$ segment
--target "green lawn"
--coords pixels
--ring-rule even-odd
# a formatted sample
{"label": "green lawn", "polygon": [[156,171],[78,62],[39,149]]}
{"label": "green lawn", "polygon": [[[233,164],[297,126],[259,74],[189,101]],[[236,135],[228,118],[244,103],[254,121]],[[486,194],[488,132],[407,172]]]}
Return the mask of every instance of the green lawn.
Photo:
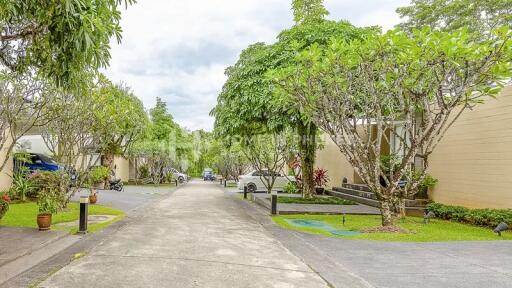
{"label": "green lawn", "polygon": [[335,197],[321,197],[307,198],[297,197],[279,196],[278,199],[278,203],[289,204],[320,204],[327,205],[325,204],[336,205],[356,205],[356,203],[352,201],[339,198]]}
{"label": "green lawn", "polygon": [[[30,227],[37,228],[36,217],[37,219],[38,208],[36,202],[29,202],[27,203],[18,203],[9,205],[9,210],[2,220],[0,220],[0,225],[4,226],[19,227]],[[89,205],[89,215],[116,215],[116,218],[108,222],[97,224],[91,224],[87,227],[89,232],[94,232],[102,229],[120,220],[125,216],[124,212],[111,208],[99,205]],[[60,212],[52,216],[52,224],[67,222],[75,221],[79,219],[79,203],[69,203],[69,211]],[[57,227],[52,225],[52,229],[63,230],[68,230],[72,233],[76,233],[78,231],[78,227]]]}
{"label": "green lawn", "polygon": [[384,233],[371,233],[352,236],[336,236],[326,231],[313,228],[306,228],[293,226],[284,220],[287,219],[298,219],[322,221],[332,226],[337,229],[346,230],[359,231],[360,229],[380,226],[381,218],[379,215],[346,215],[346,224],[342,225],[342,215],[284,215],[282,216],[276,216],[272,218],[275,223],[283,228],[314,234],[350,239],[407,242],[424,242],[447,241],[488,240],[512,240],[512,231],[504,232],[502,237],[498,237],[491,229],[482,227],[473,226],[442,220],[433,220],[427,225],[423,224],[423,219],[418,217],[409,217],[401,222],[399,226],[413,232],[406,234]]}

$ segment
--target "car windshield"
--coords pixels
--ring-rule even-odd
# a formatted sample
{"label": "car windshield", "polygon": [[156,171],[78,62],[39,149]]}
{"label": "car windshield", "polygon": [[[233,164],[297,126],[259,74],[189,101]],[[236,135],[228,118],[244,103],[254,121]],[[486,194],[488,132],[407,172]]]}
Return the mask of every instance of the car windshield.
{"label": "car windshield", "polygon": [[53,159],[45,155],[40,154],[38,155],[37,155],[39,159],[45,163],[57,164]]}

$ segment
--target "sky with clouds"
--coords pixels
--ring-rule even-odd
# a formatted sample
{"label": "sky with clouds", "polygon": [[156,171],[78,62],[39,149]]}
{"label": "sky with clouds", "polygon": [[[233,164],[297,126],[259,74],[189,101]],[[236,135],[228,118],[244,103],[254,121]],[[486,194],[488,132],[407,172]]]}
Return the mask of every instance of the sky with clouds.
{"label": "sky with clouds", "polygon": [[[291,0],[138,0],[138,3],[123,11],[123,40],[121,44],[113,43],[111,65],[104,73],[116,83],[122,81],[131,87],[147,108],[153,107],[157,97],[162,98],[167,104],[169,110],[179,124],[191,130],[204,129],[210,131],[213,127],[213,120],[208,113],[215,105],[217,96],[225,80],[224,72],[225,68],[235,63],[240,52],[249,45],[256,42],[273,42],[280,31],[292,26]],[[358,26],[378,25],[386,29],[391,28],[401,20],[395,12],[396,8],[407,5],[410,0],[324,0],[325,5],[331,13],[330,19],[345,19]]]}

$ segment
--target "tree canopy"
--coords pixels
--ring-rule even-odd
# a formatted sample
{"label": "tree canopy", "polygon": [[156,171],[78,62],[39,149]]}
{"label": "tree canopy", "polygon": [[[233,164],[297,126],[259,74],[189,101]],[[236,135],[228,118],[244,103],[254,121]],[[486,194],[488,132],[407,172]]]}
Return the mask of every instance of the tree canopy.
{"label": "tree canopy", "polygon": [[28,0],[0,0],[0,65],[6,67],[12,71],[24,71],[28,69],[35,69],[43,75],[55,79],[58,84],[67,84],[71,81],[79,81],[81,77],[74,77],[86,70],[95,71],[99,68],[107,66],[110,58],[109,43],[112,36],[120,42],[122,30],[120,24],[121,14],[118,6],[132,4],[136,0],[60,0],[50,1]]}
{"label": "tree canopy", "polygon": [[489,34],[492,29],[502,26],[507,26],[512,27],[512,0],[412,0],[411,5],[397,9],[401,17],[406,18],[405,22],[398,25],[402,28],[410,31],[415,28],[420,28],[424,26],[441,29],[445,31],[451,31],[466,27],[471,31],[483,34]]}

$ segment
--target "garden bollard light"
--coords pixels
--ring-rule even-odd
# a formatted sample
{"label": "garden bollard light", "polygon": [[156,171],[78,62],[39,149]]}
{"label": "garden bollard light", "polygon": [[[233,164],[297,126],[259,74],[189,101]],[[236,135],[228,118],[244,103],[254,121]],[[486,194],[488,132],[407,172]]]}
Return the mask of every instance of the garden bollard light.
{"label": "garden bollard light", "polygon": [[175,179],[176,188],[177,187],[179,183],[178,180],[179,179]]}
{"label": "garden bollard light", "polygon": [[227,187],[227,180],[224,180],[224,187]]}
{"label": "garden bollard light", "polygon": [[278,211],[277,210],[277,192],[275,189],[271,194],[271,215],[277,215]]}
{"label": "garden bollard light", "polygon": [[79,229],[78,233],[81,234],[85,234],[87,233],[88,211],[89,197],[87,196],[81,196],[80,199],[80,208],[79,225]]}
{"label": "garden bollard light", "polygon": [[244,199],[247,199],[247,193],[248,191],[247,186],[244,186]]}

